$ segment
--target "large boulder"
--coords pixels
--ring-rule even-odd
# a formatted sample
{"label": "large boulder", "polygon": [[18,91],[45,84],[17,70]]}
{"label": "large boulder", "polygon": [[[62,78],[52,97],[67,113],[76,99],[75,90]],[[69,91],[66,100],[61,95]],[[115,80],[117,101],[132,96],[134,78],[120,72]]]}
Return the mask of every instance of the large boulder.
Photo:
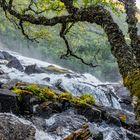
{"label": "large boulder", "polygon": [[[53,137],[51,138],[53,139],[57,139],[59,136],[62,139],[66,138],[67,136],[77,130],[83,126],[83,124],[87,124],[88,122],[88,120],[83,116],[79,115],[75,113],[75,110],[71,109],[69,109],[65,111],[60,113],[57,113],[45,120],[45,123],[42,123],[42,120],[35,118],[32,120],[33,124],[35,124],[38,128],[38,124],[40,129],[45,130],[46,133]],[[97,126],[92,126],[90,127],[94,127],[92,132],[91,130],[91,132],[93,137],[93,139],[98,140],[103,140],[103,137],[102,132],[99,131],[96,127]],[[92,125],[91,123],[88,124]],[[71,140],[73,139],[68,139]]]}
{"label": "large boulder", "polygon": [[33,114],[35,111],[35,106],[39,106],[37,105],[40,104],[41,101],[39,97],[31,94],[27,94],[27,95],[22,96],[22,101],[19,101],[19,113],[22,114]]}
{"label": "large boulder", "polygon": [[[5,59],[9,61],[17,58],[13,56],[7,52],[3,51],[1,53],[3,59]],[[4,56],[4,57],[3,58],[3,56]]]}
{"label": "large boulder", "polygon": [[44,73],[46,72],[42,69],[38,67],[37,67],[36,63],[35,65],[30,65],[25,68],[25,73],[29,74],[38,73]]}
{"label": "large boulder", "polygon": [[58,102],[54,102],[48,101],[50,102],[45,102],[36,107],[36,111],[35,111],[37,116],[44,118],[48,118],[55,114],[55,113],[59,113],[64,111],[62,104]]}
{"label": "large boulder", "polygon": [[18,112],[17,99],[17,95],[11,92],[10,90],[6,89],[0,89],[0,112],[10,112],[17,113]]}
{"label": "large boulder", "polygon": [[101,119],[102,116],[101,115],[102,112],[96,108],[95,107],[85,106],[81,106],[77,108],[77,113],[81,115],[86,117],[88,120],[88,121],[93,122],[97,122],[101,121],[102,117]]}
{"label": "large boulder", "polygon": [[35,133],[36,131],[34,127],[30,124],[27,123],[29,122],[24,123],[24,120],[22,120],[17,117],[13,115],[8,114],[0,113],[0,140],[35,140]]}
{"label": "large boulder", "polygon": [[10,68],[14,68],[20,71],[23,71],[24,68],[23,67],[18,59],[13,59],[11,60],[10,60],[8,64],[6,66]]}
{"label": "large boulder", "polygon": [[46,68],[44,68],[46,71],[50,73],[61,74],[69,73],[69,71],[65,69],[57,67],[53,65],[50,65]]}

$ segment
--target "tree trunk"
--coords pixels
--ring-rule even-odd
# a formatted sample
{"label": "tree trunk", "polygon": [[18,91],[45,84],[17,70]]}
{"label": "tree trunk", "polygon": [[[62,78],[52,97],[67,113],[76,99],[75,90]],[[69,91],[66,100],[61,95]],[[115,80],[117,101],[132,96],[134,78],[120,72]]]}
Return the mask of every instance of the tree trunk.
{"label": "tree trunk", "polygon": [[128,73],[128,74],[124,79],[124,84],[130,91],[131,93],[131,97],[132,95],[134,100],[133,102],[135,106],[136,117],[139,122],[140,122],[140,69],[133,69],[133,70]]}

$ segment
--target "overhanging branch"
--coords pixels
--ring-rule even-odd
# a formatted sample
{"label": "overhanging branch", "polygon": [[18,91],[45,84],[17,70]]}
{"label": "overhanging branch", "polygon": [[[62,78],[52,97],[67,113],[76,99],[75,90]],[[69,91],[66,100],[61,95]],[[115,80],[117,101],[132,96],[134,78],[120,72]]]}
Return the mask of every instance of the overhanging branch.
{"label": "overhanging branch", "polygon": [[139,66],[137,67],[140,67],[140,36],[138,34],[138,28],[137,26],[138,20],[136,16],[137,10],[136,4],[136,0],[118,0],[123,3],[125,8],[126,14],[126,21],[128,25],[128,33],[131,40],[131,46],[136,57],[136,60]]}
{"label": "overhanging branch", "polygon": [[28,34],[26,34],[24,29],[23,22],[21,19],[19,22],[19,27],[21,30],[23,35],[29,40],[33,42],[34,41],[38,43],[39,42],[35,39],[37,38],[30,38]]}
{"label": "overhanging branch", "polygon": [[[108,37],[108,39],[111,45],[111,49],[112,53],[115,57],[117,59],[121,74],[122,74],[124,78],[130,70],[131,69],[135,67],[135,61],[133,58],[133,56],[130,48],[127,44],[125,40],[124,36],[122,32],[119,28],[119,27],[114,21],[109,11],[102,6],[101,5],[91,6],[90,6],[86,8],[80,8],[73,14],[69,13],[68,15],[56,16],[52,18],[48,18],[44,16],[38,15],[24,14],[20,13],[14,9],[10,9],[8,4],[4,1],[6,0],[0,0],[0,6],[6,11],[10,14],[15,17],[19,20],[21,20],[25,22],[30,22],[31,24],[47,26],[53,26],[57,24],[62,24],[75,23],[80,21],[83,22],[95,23],[103,28]],[[64,36],[63,39],[66,43],[66,39]],[[75,57],[75,56],[72,52],[73,57]],[[76,58],[79,59],[81,58]]]}
{"label": "overhanging branch", "polygon": [[68,13],[73,14],[79,9],[75,7],[74,8],[73,1],[74,0],[61,0],[61,2],[63,2],[68,12]]}
{"label": "overhanging branch", "polygon": [[67,24],[62,24],[62,27],[60,32],[60,36],[64,41],[65,42],[67,51],[66,54],[62,55],[61,54],[61,58],[63,58],[71,56],[79,60],[84,64],[92,67],[96,67],[100,65],[95,65],[91,63],[85,62],[85,60],[81,57],[80,57],[74,53],[73,52],[70,47],[68,40],[66,39],[66,35],[68,32],[70,28],[71,27],[72,27],[73,24],[70,25],[70,27],[67,28]]}

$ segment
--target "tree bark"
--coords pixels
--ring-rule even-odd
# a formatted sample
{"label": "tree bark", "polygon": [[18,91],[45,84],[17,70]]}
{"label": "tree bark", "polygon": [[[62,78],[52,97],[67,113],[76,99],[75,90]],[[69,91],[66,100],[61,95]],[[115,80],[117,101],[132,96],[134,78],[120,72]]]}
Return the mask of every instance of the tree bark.
{"label": "tree bark", "polygon": [[138,69],[134,69],[134,70],[129,72],[128,74],[124,79],[124,85],[130,90],[131,94],[131,96],[132,96],[134,100],[133,103],[135,106],[136,118],[139,122],[140,124],[140,72],[139,67]]}

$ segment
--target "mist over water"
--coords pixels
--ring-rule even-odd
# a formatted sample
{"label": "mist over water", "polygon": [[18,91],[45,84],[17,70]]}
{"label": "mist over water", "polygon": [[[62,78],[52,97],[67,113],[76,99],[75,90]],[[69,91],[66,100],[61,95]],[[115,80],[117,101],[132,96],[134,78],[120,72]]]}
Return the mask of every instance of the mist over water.
{"label": "mist over water", "polygon": [[[104,82],[108,81],[110,82],[117,82],[121,80],[121,74],[120,76],[119,71],[117,67],[114,74],[114,72],[108,73],[103,74],[105,75],[99,75],[95,74],[98,73],[98,69],[101,70],[101,68],[100,66],[96,68],[92,68],[83,64],[82,65],[88,68],[84,70],[80,69],[75,69],[74,66],[77,67],[77,61],[72,67],[70,63],[68,63],[72,60],[68,60],[60,59],[59,56],[56,62],[53,57],[51,58],[45,55],[43,55],[43,52],[38,48],[40,47],[34,47],[37,46],[36,42],[33,43],[33,42],[26,40],[19,41],[19,39],[15,39],[16,40],[10,39],[12,40],[4,39],[3,40],[3,36],[0,35],[0,49],[5,50],[5,51],[8,50],[16,52],[22,54],[24,56],[41,60],[46,62],[51,63],[58,65],[60,65],[62,67],[70,69],[79,73],[90,73],[95,76],[99,79]],[[8,45],[7,46],[7,42],[10,43],[9,42],[11,43],[10,47],[8,43]],[[111,78],[108,80],[108,74]],[[46,48],[48,47],[46,44]],[[37,45],[40,46],[40,44]],[[18,38],[18,36],[16,37]],[[59,55],[61,55],[60,53]]]}

